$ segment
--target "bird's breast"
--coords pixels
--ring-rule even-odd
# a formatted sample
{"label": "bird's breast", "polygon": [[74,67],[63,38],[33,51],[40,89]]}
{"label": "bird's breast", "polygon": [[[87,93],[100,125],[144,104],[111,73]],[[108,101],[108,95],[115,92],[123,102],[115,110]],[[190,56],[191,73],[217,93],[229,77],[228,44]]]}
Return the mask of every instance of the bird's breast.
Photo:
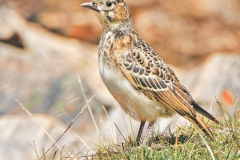
{"label": "bird's breast", "polygon": [[172,114],[167,107],[158,102],[155,102],[150,99],[146,96],[140,91],[135,88],[128,80],[124,75],[119,66],[118,61],[117,61],[119,57],[115,56],[117,57],[115,60],[105,55],[110,55],[108,54],[99,54],[99,66],[100,74],[102,79],[109,91],[118,102],[124,111],[132,117],[137,120],[142,121],[155,121],[159,116],[163,117],[167,117],[171,115]]}
{"label": "bird's breast", "polygon": [[115,99],[116,99],[124,111],[132,117],[137,120],[144,121],[155,121],[159,117],[167,117],[173,114],[171,110],[159,102],[155,102],[150,99],[139,90],[135,88],[127,78],[125,74],[129,74],[124,71],[124,67],[121,67],[121,62],[125,59],[127,55],[133,40],[131,36],[127,35],[120,31],[116,32],[109,32],[105,34],[102,37],[101,41],[99,45],[99,69],[101,77],[106,86]]}

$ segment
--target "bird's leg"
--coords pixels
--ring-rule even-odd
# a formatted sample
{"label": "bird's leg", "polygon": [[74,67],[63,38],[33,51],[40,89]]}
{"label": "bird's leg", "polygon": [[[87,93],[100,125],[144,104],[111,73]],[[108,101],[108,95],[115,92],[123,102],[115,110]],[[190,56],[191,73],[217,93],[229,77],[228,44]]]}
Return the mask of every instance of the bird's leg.
{"label": "bird's leg", "polygon": [[136,140],[138,147],[139,145],[139,144],[142,132],[143,132],[144,126],[146,121],[141,121],[139,129]]}
{"label": "bird's leg", "polygon": [[152,130],[153,128],[153,124],[154,126],[155,121],[153,122],[149,122],[149,124],[146,131],[146,135],[144,139],[143,144],[145,145],[149,134]]}

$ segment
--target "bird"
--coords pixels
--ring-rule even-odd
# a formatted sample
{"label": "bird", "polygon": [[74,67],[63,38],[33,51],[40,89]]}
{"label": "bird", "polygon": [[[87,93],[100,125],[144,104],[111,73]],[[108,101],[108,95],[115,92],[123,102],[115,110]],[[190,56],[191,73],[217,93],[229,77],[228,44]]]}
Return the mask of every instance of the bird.
{"label": "bird", "polygon": [[103,32],[98,47],[98,62],[100,75],[106,87],[120,105],[124,112],[133,118],[141,122],[136,139],[137,144],[139,145],[146,120],[149,124],[147,128],[147,135],[151,130],[158,117],[165,118],[169,118],[177,114],[182,116],[194,124],[199,128],[213,141],[214,137],[211,131],[203,120],[201,114],[216,123],[220,123],[213,116],[196,103],[187,89],[182,85],[174,72],[160,57],[138,34],[134,27],[129,8],[124,0],[92,0],[94,1],[82,3],[81,6],[95,11],[98,19],[103,27]]}

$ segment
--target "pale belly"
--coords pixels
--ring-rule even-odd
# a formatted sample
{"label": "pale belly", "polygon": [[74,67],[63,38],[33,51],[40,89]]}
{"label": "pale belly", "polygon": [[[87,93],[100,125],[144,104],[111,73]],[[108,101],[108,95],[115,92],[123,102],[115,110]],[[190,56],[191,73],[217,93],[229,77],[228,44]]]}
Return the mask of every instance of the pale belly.
{"label": "pale belly", "polygon": [[100,74],[101,76],[103,81],[110,92],[120,105],[125,112],[125,113],[130,115],[133,118],[140,121],[148,121],[152,122],[154,121],[159,117],[169,117],[171,116],[175,113],[167,107],[162,104],[158,102],[153,101],[147,97],[142,93],[134,88],[131,84],[122,74],[116,67],[110,67],[102,62],[102,60],[100,57],[99,64]]}

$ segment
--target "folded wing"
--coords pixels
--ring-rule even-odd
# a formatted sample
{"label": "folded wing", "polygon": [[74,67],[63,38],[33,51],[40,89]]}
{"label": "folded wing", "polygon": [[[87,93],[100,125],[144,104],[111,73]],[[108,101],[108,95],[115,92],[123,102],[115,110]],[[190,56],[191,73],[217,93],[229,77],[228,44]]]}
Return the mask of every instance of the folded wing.
{"label": "folded wing", "polygon": [[212,120],[216,122],[218,121],[215,118],[199,106],[192,98],[190,94],[180,83],[172,69],[152,50],[148,50],[147,52],[140,48],[135,49],[131,49],[121,62],[121,65],[124,76],[128,79],[133,86],[143,93],[149,98],[154,101],[160,102],[171,109],[195,124],[201,129],[213,140],[213,137],[211,132],[203,121],[200,117],[196,112],[196,111],[202,114]]}

